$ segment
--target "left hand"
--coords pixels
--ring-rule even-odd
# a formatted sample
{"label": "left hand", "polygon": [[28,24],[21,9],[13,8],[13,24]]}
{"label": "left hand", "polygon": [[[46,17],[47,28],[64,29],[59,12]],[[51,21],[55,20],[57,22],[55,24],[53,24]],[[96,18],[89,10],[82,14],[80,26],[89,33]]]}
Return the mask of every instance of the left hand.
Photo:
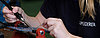
{"label": "left hand", "polygon": [[48,27],[49,32],[50,30],[50,35],[51,35],[57,38],[69,38],[70,36],[70,34],[65,27],[62,20],[61,19],[53,18],[49,18],[43,23],[47,23]]}

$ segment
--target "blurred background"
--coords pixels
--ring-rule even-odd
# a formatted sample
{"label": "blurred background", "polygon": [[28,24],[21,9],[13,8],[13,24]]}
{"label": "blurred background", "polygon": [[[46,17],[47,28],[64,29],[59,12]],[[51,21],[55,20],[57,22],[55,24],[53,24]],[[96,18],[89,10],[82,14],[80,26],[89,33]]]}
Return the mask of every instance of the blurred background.
{"label": "blurred background", "polygon": [[26,14],[28,14],[29,16],[33,16],[32,17],[37,15],[40,9],[41,5],[42,5],[44,0],[20,0],[21,2],[21,8],[23,8]]}
{"label": "blurred background", "polygon": [[[38,13],[42,5],[44,0],[20,0],[21,2],[21,7],[25,12],[27,14],[30,16],[35,17]],[[50,33],[46,33],[46,37],[49,38],[54,38],[48,34]]]}

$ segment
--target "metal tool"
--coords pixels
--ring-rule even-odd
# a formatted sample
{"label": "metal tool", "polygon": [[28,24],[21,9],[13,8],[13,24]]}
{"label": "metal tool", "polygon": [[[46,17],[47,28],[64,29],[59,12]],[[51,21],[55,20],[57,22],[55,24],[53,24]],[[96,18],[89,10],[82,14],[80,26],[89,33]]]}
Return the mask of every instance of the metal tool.
{"label": "metal tool", "polygon": [[[30,32],[35,33],[38,28],[39,27],[34,28],[36,27],[19,27],[11,26],[6,23],[4,23],[0,22],[0,29],[6,28],[10,28],[10,30],[13,30],[25,32]],[[50,33],[49,31],[45,29],[45,32]]]}
{"label": "metal tool", "polygon": [[[36,30],[39,28],[31,27],[19,27],[7,26],[9,28],[13,29],[17,31],[29,32],[36,33]],[[45,30],[45,32],[50,33],[48,30]],[[42,28],[41,27],[41,29],[42,29]]]}
{"label": "metal tool", "polygon": [[45,36],[45,32],[50,33],[50,32],[41,28],[37,28],[29,27],[22,28],[24,27],[17,27],[7,26],[10,28],[14,29],[18,31],[23,31],[21,32],[25,31],[23,32],[29,32],[36,33],[36,38],[47,38]]}

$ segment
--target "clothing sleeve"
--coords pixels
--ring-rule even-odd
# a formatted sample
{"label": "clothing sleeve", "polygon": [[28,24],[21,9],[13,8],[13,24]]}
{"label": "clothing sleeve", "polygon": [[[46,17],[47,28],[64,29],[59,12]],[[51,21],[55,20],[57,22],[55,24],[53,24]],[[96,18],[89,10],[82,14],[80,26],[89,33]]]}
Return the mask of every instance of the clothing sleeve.
{"label": "clothing sleeve", "polygon": [[41,12],[44,17],[47,18],[52,17],[56,17],[56,9],[55,4],[55,0],[44,0],[44,2],[41,8],[40,9]]}

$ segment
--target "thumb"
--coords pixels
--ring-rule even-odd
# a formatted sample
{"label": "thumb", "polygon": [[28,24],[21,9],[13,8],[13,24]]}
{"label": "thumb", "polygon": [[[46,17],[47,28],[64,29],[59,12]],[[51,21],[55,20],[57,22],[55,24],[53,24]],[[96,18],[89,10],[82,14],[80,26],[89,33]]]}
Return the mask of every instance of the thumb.
{"label": "thumb", "polygon": [[19,12],[18,11],[18,7],[11,7],[13,8],[12,12],[15,13]]}

